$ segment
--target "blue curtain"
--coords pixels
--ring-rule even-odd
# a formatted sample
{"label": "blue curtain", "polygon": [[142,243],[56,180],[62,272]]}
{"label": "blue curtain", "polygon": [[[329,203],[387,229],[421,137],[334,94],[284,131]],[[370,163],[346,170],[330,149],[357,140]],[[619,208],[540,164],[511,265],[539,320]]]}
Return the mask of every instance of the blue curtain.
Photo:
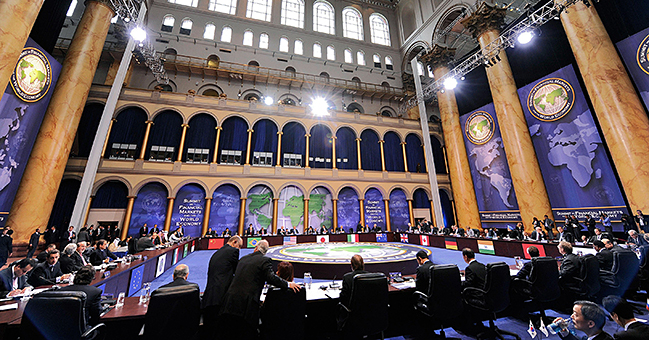
{"label": "blue curtain", "polygon": [[169,110],[159,113],[153,120],[154,124],[151,128],[150,134],[145,156],[145,159],[149,159],[150,150],[152,145],[163,146],[170,146],[175,148],[174,154],[172,160],[175,160],[181,140],[183,119],[180,114],[174,111]]}
{"label": "blue curtain", "polygon": [[78,151],[77,154],[78,157],[88,157],[94,140],[104,107],[104,105],[100,103],[91,103],[85,107],[80,120],[77,132]]}
{"label": "blue curtain", "polygon": [[406,169],[404,167],[403,156],[403,151],[401,145],[400,146],[401,141],[399,136],[394,132],[390,131],[385,134],[384,150],[386,167],[386,171],[398,171],[402,172]]}
{"label": "blue curtain", "polygon": [[422,189],[416,189],[413,195],[413,208],[425,208],[430,209],[430,203],[429,198],[426,192]]}
{"label": "blue curtain", "polygon": [[430,135],[432,150],[436,173],[441,174],[447,174],[446,163],[443,150],[440,142],[434,135]]}
{"label": "blue curtain", "polygon": [[219,145],[220,150],[218,151],[219,163],[222,150],[229,150],[242,151],[242,163],[246,162],[245,161],[248,133],[248,125],[246,121],[240,117],[233,116],[225,120],[222,124],[221,139]]}
{"label": "blue curtain", "polygon": [[129,107],[119,113],[112,127],[108,142],[107,152],[105,153],[105,157],[109,159],[111,147],[113,143],[128,144],[138,144],[136,155],[139,155],[146,129],[146,123],[148,117],[145,111],[138,107]]}
{"label": "blue curtain", "polygon": [[416,135],[411,133],[407,135],[406,140],[406,152],[408,163],[408,168],[409,172],[418,173],[426,173],[426,168],[424,154],[424,150],[420,138]]}
{"label": "blue curtain", "polygon": [[407,226],[410,217],[408,203],[405,193],[400,189],[395,189],[390,193],[389,198],[389,216],[392,228],[392,230],[397,231],[403,231],[407,230]]}
{"label": "blue curtain", "polygon": [[[67,229],[70,221],[81,182],[75,179],[64,179],[61,183],[59,187],[48,223],[47,227],[56,226],[59,231]],[[45,232],[42,228],[40,232]]]}
{"label": "blue curtain", "polygon": [[[336,157],[342,160],[336,165],[340,169],[350,169],[354,170],[358,169],[357,158],[357,154],[356,137],[355,133],[352,129],[347,127],[343,127],[338,130],[336,134],[337,138],[336,143]],[[343,162],[341,161],[346,158],[348,162]]]}
{"label": "blue curtain", "polygon": [[366,128],[361,134],[361,164],[363,170],[367,170],[382,171],[381,160],[380,147],[378,142],[379,138],[377,134],[372,130]]}
{"label": "blue curtain", "polygon": [[273,152],[274,156],[273,159],[276,160],[275,156],[277,151],[277,135],[278,129],[276,125],[273,121],[266,119],[262,119],[255,123],[253,127],[254,132],[253,133],[251,143],[251,147],[252,151],[263,152]]}
{"label": "blue curtain", "polygon": [[184,154],[185,156],[188,148],[210,149],[209,159],[209,163],[212,160],[214,152],[214,148],[216,140],[216,130],[217,122],[214,117],[206,113],[202,113],[194,116],[190,119],[188,124],[189,126],[186,137]]}
{"label": "blue curtain", "polygon": [[113,209],[123,209],[127,207],[128,199],[128,189],[126,185],[119,181],[113,180],[105,183],[99,188],[94,197],[91,204],[92,209],[98,208]]}
{"label": "blue curtain", "polygon": [[444,190],[439,190],[441,206],[443,214],[444,224],[447,228],[455,224],[455,218],[453,212],[452,204],[447,194]]}
{"label": "blue curtain", "polygon": [[240,200],[241,194],[236,186],[230,184],[226,184],[218,187],[214,192],[212,196],[212,204],[209,219],[209,227],[211,228],[219,234],[223,232],[228,227],[233,234],[237,232],[240,210]]}
{"label": "blue curtain", "polygon": [[[281,156],[283,161],[284,153],[295,154],[300,154],[305,158],[306,146],[306,141],[305,136],[306,132],[303,126],[296,122],[290,122],[283,127],[282,144]],[[306,160],[303,159],[302,165],[304,166],[306,164]]]}
{"label": "blue curtain", "polygon": [[[310,134],[311,134],[310,141],[310,153],[309,157],[315,159],[310,162],[310,166],[314,168],[332,168],[332,150],[331,130],[325,125],[319,124],[312,127]],[[331,160],[330,162],[316,162],[315,157]]]}

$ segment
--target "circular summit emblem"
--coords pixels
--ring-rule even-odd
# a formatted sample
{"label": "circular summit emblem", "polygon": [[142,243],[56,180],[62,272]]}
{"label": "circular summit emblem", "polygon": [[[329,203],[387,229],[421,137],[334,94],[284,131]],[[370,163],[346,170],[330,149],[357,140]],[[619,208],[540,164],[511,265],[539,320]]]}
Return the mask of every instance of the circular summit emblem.
{"label": "circular summit emblem", "polygon": [[38,49],[29,47],[24,49],[21,53],[16,67],[11,77],[11,85],[16,95],[26,102],[34,102],[40,100],[48,91],[51,84],[52,74],[50,63],[46,56]]}
{"label": "circular summit emblem", "polygon": [[637,55],[637,61],[639,66],[645,73],[649,74],[649,35],[647,35],[640,44],[638,48]]}
{"label": "circular summit emblem", "polygon": [[574,103],[574,92],[572,86],[565,80],[558,78],[549,78],[538,83],[531,91],[528,97],[527,104],[528,108],[533,116],[538,119],[544,121],[555,121],[565,116],[571,109]]}
{"label": "circular summit emblem", "polygon": [[484,111],[477,111],[470,115],[466,122],[465,127],[465,133],[468,139],[473,143],[478,145],[483,144],[489,141],[493,135],[495,127],[493,117],[488,113]]}
{"label": "circular summit emblem", "polygon": [[278,261],[285,261],[307,263],[344,264],[349,263],[349,259],[356,254],[360,254],[363,258],[365,263],[377,263],[407,261],[411,261],[415,258],[418,251],[423,250],[428,254],[432,253],[427,248],[415,245],[407,244],[358,242],[354,243],[338,242],[332,242],[330,243],[309,243],[294,245],[285,245],[272,247],[267,251],[267,256]]}

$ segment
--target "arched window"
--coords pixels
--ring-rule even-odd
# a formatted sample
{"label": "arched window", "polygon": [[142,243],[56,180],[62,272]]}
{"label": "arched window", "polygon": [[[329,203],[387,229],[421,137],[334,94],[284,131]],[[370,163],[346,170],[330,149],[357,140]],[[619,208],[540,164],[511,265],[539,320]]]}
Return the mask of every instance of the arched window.
{"label": "arched window", "polygon": [[365,59],[365,55],[363,51],[357,51],[357,56],[356,54],[357,60],[357,64],[360,65],[366,65]]}
{"label": "arched window", "polygon": [[304,9],[305,5],[303,0],[282,0],[281,17],[281,24],[294,27],[304,28]]}
{"label": "arched window", "polygon": [[386,69],[391,70],[393,70],[393,61],[391,57],[390,56],[386,56],[385,59]]}
{"label": "arched window", "polygon": [[208,7],[209,10],[232,15],[236,14],[236,12],[237,0],[210,0]]}
{"label": "arched window", "polygon": [[290,66],[288,66],[285,70],[287,74],[287,76],[291,77],[295,77],[296,73],[296,69],[294,67]]}
{"label": "arched window", "polygon": [[289,52],[289,41],[287,37],[281,37],[279,43],[279,51],[284,52]]}
{"label": "arched window", "polygon": [[386,18],[380,14],[374,12],[369,19],[370,24],[371,40],[372,43],[388,46],[392,45],[391,44],[388,22]]}
{"label": "arched window", "polygon": [[318,58],[322,58],[322,49],[320,44],[318,43],[314,43],[313,48],[313,57]]}
{"label": "arched window", "polygon": [[161,30],[165,32],[171,32],[175,23],[175,18],[171,15],[166,15],[163,19]]}
{"label": "arched window", "polygon": [[188,18],[184,18],[181,24],[180,30],[179,34],[189,35],[192,33],[191,32],[193,24],[192,20]]}
{"label": "arched window", "polygon": [[335,49],[332,45],[328,45],[330,46],[327,46],[327,51],[326,49],[327,55],[327,59],[330,60],[335,60]]}
{"label": "arched window", "polygon": [[363,40],[363,25],[361,13],[356,9],[352,7],[347,7],[342,11],[343,21],[343,37],[359,40]]}
{"label": "arched window", "polygon": [[374,53],[373,58],[374,67],[379,68],[381,68],[381,59],[380,55]]}
{"label": "arched window", "polygon": [[321,72],[319,75],[321,81],[329,83],[330,75],[326,72]]}
{"label": "arched window", "polygon": [[248,0],[247,8],[246,17],[259,20],[267,21],[271,21],[272,0]]}
{"label": "arched window", "polygon": [[248,46],[253,46],[253,42],[254,36],[253,32],[249,30],[245,30],[247,31],[244,31],[243,40],[243,45]]}
{"label": "arched window", "polygon": [[198,3],[198,0],[168,0],[168,2],[186,6],[197,7]]}
{"label": "arched window", "polygon": [[303,53],[303,43],[302,41],[298,39],[299,40],[295,40],[294,45],[294,54],[302,55]]}
{"label": "arched window", "polygon": [[345,49],[344,52],[344,57],[345,63],[353,63],[353,55],[351,50],[349,49]]}
{"label": "arched window", "polygon": [[268,34],[264,33],[261,33],[260,35],[259,42],[259,48],[266,49],[268,49],[269,45],[269,38]]}
{"label": "arched window", "polygon": [[425,76],[423,64],[419,61],[417,61],[417,75],[421,76]]}
{"label": "arched window", "polygon": [[77,5],[78,0],[73,0],[71,3],[69,8],[66,14],[67,17],[71,17],[73,15]]}
{"label": "arched window", "polygon": [[228,26],[224,26],[222,30],[220,41],[229,43],[231,42],[232,32],[232,28]]}
{"label": "arched window", "polygon": [[328,2],[324,1],[315,1],[313,9],[314,9],[313,26],[313,31],[329,34],[335,34],[335,24],[334,11],[332,6]]}
{"label": "arched window", "polygon": [[218,67],[220,62],[220,58],[216,55],[210,55],[207,59],[207,66],[212,68],[216,68]]}
{"label": "arched window", "polygon": [[206,24],[204,33],[203,38],[206,39],[214,40],[215,36],[215,31],[216,27],[213,23],[210,23]]}

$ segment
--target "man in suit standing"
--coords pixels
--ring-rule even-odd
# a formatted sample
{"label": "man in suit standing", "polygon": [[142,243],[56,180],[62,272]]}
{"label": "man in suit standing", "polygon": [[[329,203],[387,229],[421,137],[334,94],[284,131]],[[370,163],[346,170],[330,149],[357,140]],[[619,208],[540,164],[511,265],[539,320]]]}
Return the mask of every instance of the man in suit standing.
{"label": "man in suit standing", "polygon": [[0,298],[10,297],[24,293],[26,287],[28,287],[26,274],[36,266],[36,262],[32,258],[27,258],[21,260],[5,269],[0,272]]}
{"label": "man in suit standing", "polygon": [[574,241],[574,235],[570,233],[565,232],[564,228],[560,226],[558,227],[557,228],[557,239],[559,242],[563,241],[571,243],[575,242]]}
{"label": "man in suit standing", "polygon": [[546,231],[549,238],[552,239],[554,238],[553,229],[555,226],[555,224],[553,220],[548,217],[548,215],[544,215],[543,225]]}
{"label": "man in suit standing", "polygon": [[101,296],[102,292],[99,288],[89,285],[95,277],[95,269],[91,266],[85,266],[77,271],[74,278],[73,285],[71,285],[61,288],[60,291],[74,291],[83,292],[86,294],[85,309],[85,317],[87,325],[92,326],[98,324],[101,312]]}
{"label": "man in suit standing", "polygon": [[593,242],[593,247],[596,251],[596,257],[598,260],[600,266],[600,270],[604,270],[609,271],[612,269],[613,261],[613,254],[611,250],[607,249],[602,241],[597,240]]}
{"label": "man in suit standing", "polygon": [[580,266],[579,257],[573,253],[572,245],[567,242],[563,241],[559,243],[558,248],[560,254],[564,257],[561,263],[559,271],[559,286],[564,293],[570,293],[571,290],[578,290],[579,286],[578,279],[580,275]]}
{"label": "man in suit standing", "polygon": [[430,282],[430,269],[433,265],[429,259],[428,255],[425,250],[421,250],[417,252],[416,257],[417,262],[419,265],[416,270],[416,290],[421,292],[428,295],[428,290]]}
{"label": "man in suit standing", "polygon": [[589,233],[589,236],[593,236],[597,221],[590,215],[588,214],[586,215],[585,224]]}
{"label": "man in suit standing", "polygon": [[472,287],[482,289],[484,288],[484,286],[486,275],[486,266],[475,259],[475,255],[473,250],[469,248],[464,248],[462,251],[462,255],[464,260],[468,265],[465,269],[465,280],[463,283],[463,288]]}
{"label": "man in suit standing", "polygon": [[101,239],[97,242],[95,251],[90,255],[90,262],[95,266],[110,262],[110,260],[116,260],[117,256],[115,255],[107,249],[108,244],[105,240]]}
{"label": "man in suit standing", "polygon": [[232,281],[239,259],[240,249],[244,243],[239,235],[230,238],[226,244],[212,255],[209,262],[207,283],[202,300],[203,315],[205,320],[204,324],[209,325],[214,335],[216,331],[216,323],[222,300]]}
{"label": "man in suit standing", "polygon": [[636,212],[635,221],[638,227],[646,233],[648,233],[649,231],[649,216],[644,215],[641,210],[637,210]]}
{"label": "man in suit standing", "polygon": [[12,255],[13,251],[13,240],[11,236],[10,236],[13,232],[10,227],[6,226],[0,234],[0,269],[7,263],[8,258]]}
{"label": "man in suit standing", "polygon": [[636,340],[647,339],[649,336],[649,325],[640,321],[635,318],[632,305],[624,299],[617,296],[611,295],[603,299],[603,307],[609,312],[611,317],[620,327],[624,328],[624,330],[614,334],[614,338],[617,340]]}
{"label": "man in suit standing", "polygon": [[60,264],[58,261],[60,256],[60,252],[55,249],[48,253],[47,261],[38,265],[34,269],[27,282],[34,287],[36,287],[55,284],[58,277],[61,277],[62,279],[66,279],[71,275],[65,274],[61,271]]}
{"label": "man in suit standing", "polygon": [[35,232],[30,236],[30,241],[29,239],[27,258],[32,258],[38,246],[41,234],[40,232],[40,228],[36,228]]}
{"label": "man in suit standing", "polygon": [[59,241],[58,236],[58,232],[56,228],[56,226],[52,226],[48,231],[47,229],[44,236],[47,244],[55,244]]}
{"label": "man in suit standing", "polygon": [[184,264],[180,264],[174,269],[173,276],[173,281],[158,288],[165,288],[181,286],[186,285],[192,285],[198,288],[198,286],[196,283],[188,282],[187,279],[189,274],[189,270],[188,266]]}
{"label": "man in suit standing", "polygon": [[146,223],[139,229],[139,233],[140,237],[145,237],[149,233],[147,224]]}

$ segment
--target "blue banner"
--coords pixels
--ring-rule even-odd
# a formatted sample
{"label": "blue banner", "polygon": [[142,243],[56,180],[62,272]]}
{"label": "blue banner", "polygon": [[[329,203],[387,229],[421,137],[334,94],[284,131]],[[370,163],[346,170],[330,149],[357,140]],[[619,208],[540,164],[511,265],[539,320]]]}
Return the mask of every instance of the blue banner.
{"label": "blue banner", "polygon": [[167,199],[168,195],[166,187],[159,183],[148,183],[140,189],[135,200],[129,229],[128,236],[138,237],[139,229],[146,223],[149,230],[156,225],[162,231],[166,216]]}
{"label": "blue banner", "polygon": [[273,193],[267,186],[261,185],[257,185],[249,190],[246,205],[246,209],[244,231],[251,223],[256,232],[263,228],[270,232],[270,226],[272,221],[273,207]]}
{"label": "blue banner", "polygon": [[180,189],[176,195],[172,212],[170,231],[177,229],[179,227],[183,227],[185,236],[197,237],[201,236],[206,194],[203,188],[196,184],[186,184]]}
{"label": "blue banner", "polygon": [[61,70],[61,64],[57,61],[30,38],[29,38],[20,56],[8,85],[0,102],[0,227],[4,225],[22,177],[43,119]]}
{"label": "blue banner", "polygon": [[351,227],[355,232],[356,227],[360,220],[360,207],[358,197],[358,195],[354,189],[347,187],[341,190],[338,195],[337,214],[338,212],[338,225],[348,232]]}
{"label": "blue banner", "polygon": [[209,227],[220,235],[228,227],[232,235],[237,233],[239,221],[240,209],[240,198],[241,196],[238,188],[232,185],[227,184],[218,187],[214,192],[212,196],[212,203],[210,211]]}
{"label": "blue banner", "polygon": [[143,278],[143,274],[145,266],[141,265],[131,271],[131,275],[128,293],[128,296],[131,297],[141,289],[142,285]]}
{"label": "blue banner", "polygon": [[304,205],[304,195],[301,190],[301,189],[295,186],[286,186],[280,193],[278,203],[278,221],[277,226],[278,230],[283,227],[288,230],[296,226],[301,232],[303,229]]}
{"label": "blue banner", "polygon": [[[573,68],[569,65],[518,90],[519,95],[528,125],[555,219],[561,222],[570,214],[575,214],[578,219],[583,220],[586,214],[590,214],[598,220],[601,213],[606,213],[612,221],[619,221],[622,214],[628,213],[624,200],[613,169],[604,147],[603,142]],[[623,231],[621,223],[614,223],[614,230]]]}
{"label": "blue banner", "polygon": [[401,189],[396,189],[391,192],[389,199],[389,211],[391,226],[392,231],[407,231],[407,226],[410,220],[409,210],[408,205],[407,199],[405,194]]}
{"label": "blue banner", "polygon": [[325,225],[327,229],[330,229],[333,224],[333,205],[332,196],[328,189],[324,187],[316,187],[311,192],[309,196],[309,224],[312,226],[318,226]]}
{"label": "blue banner", "polygon": [[372,188],[366,192],[365,197],[364,203],[365,217],[365,222],[366,226],[370,228],[374,228],[375,224],[383,230],[385,230],[385,211],[382,193],[378,189]]}
{"label": "blue banner", "polygon": [[504,228],[508,224],[519,222],[521,218],[508,164],[499,128],[498,121],[493,104],[489,104],[459,118],[464,135],[466,150],[483,228],[498,227]]}
{"label": "blue banner", "polygon": [[645,107],[649,108],[649,28],[647,28],[617,43],[617,47],[626,67],[637,87],[642,99],[645,103]]}

